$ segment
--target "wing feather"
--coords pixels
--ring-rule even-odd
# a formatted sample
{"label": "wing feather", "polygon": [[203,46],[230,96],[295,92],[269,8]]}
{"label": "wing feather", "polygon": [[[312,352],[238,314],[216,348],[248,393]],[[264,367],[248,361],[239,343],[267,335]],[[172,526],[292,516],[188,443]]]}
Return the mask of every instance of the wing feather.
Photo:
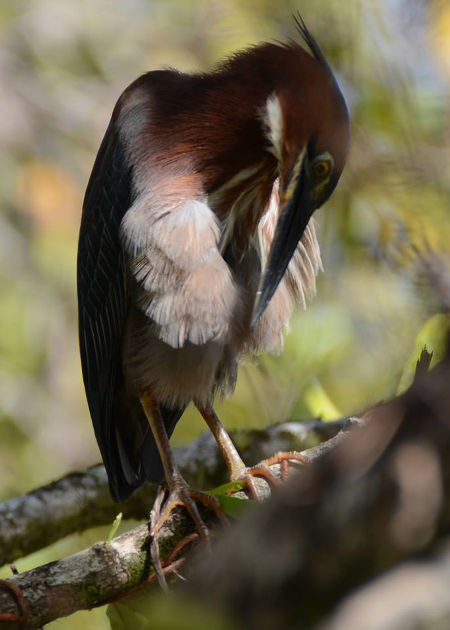
{"label": "wing feather", "polygon": [[127,312],[127,291],[124,256],[119,239],[119,228],[122,218],[132,201],[132,177],[125,150],[119,135],[116,121],[117,115],[114,114],[100,147],[88,185],[84,201],[78,248],[77,277],[80,349],[83,375],[87,398],[96,436],[109,477],[112,491],[116,498],[124,494],[124,476],[121,469],[126,468],[127,482],[135,486],[139,484],[139,474],[133,479],[130,471],[133,467],[126,462],[122,467],[117,463],[124,461],[124,455],[113,430],[114,418],[114,400],[121,382],[121,343]]}
{"label": "wing feather", "polygon": [[[124,500],[145,480],[162,481],[163,468],[156,444],[138,397],[126,391],[122,366],[122,344],[129,307],[126,261],[126,256],[122,247],[119,230],[123,217],[132,205],[136,195],[133,177],[133,166],[125,145],[124,132],[137,134],[139,128],[138,121],[143,121],[146,104],[140,85],[145,76],[127,89],[115,109],[97,155],[84,200],[79,240],[77,270],[80,353],[86,394],[96,436],[108,476],[112,495],[118,501]],[[161,405],[161,413],[169,438],[185,407],[168,408]]]}

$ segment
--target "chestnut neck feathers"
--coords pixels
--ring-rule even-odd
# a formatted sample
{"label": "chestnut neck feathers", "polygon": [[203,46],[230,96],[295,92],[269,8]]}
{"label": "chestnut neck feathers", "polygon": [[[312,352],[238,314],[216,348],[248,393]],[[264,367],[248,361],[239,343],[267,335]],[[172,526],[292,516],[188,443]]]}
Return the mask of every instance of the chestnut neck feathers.
{"label": "chestnut neck feathers", "polygon": [[[300,143],[315,132],[321,121],[311,119],[311,113],[321,114],[317,106],[310,108],[310,93],[326,91],[322,100],[325,105],[329,100],[329,92],[334,93],[335,89],[327,69],[316,59],[297,44],[284,45],[264,44],[235,55],[210,74],[189,75],[170,70],[151,72],[141,77],[126,90],[121,100],[123,102],[138,89],[148,91],[151,104],[151,118],[146,125],[151,136],[151,150],[160,152],[160,160],[170,162],[178,157],[189,156],[193,168],[203,174],[205,192],[213,191],[237,172],[268,158],[268,139],[262,123],[265,114],[267,99],[275,93],[280,101],[286,132],[292,128],[295,132],[290,142]],[[276,166],[274,159],[268,159],[268,166],[274,170]],[[140,141],[145,143],[145,130]]]}

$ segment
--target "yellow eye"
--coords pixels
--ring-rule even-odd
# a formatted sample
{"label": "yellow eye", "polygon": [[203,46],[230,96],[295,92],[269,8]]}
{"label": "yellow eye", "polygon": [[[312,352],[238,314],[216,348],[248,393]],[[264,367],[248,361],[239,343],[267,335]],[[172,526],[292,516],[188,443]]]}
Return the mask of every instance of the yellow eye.
{"label": "yellow eye", "polygon": [[330,173],[331,167],[330,161],[326,160],[320,160],[313,164],[312,168],[313,174],[316,178],[322,179]]}

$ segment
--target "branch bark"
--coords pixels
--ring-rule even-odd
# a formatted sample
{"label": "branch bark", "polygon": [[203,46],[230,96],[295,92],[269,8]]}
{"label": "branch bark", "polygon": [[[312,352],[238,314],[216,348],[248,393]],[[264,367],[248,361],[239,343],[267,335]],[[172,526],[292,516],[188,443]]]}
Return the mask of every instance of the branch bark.
{"label": "branch bark", "polygon": [[[148,530],[146,525],[142,525],[109,542],[98,543],[83,551],[61,560],[34,569],[6,580],[0,588],[0,611],[4,614],[18,613],[17,605],[8,587],[12,585],[20,591],[26,603],[27,629],[33,630],[53,620],[80,610],[102,605],[116,599],[123,593],[129,593],[151,577],[152,571],[148,550]],[[188,534],[193,532],[192,523],[183,510],[176,510],[162,530],[160,545],[163,558],[167,557],[181,539]],[[313,461],[343,441],[349,429],[360,422],[347,420],[333,424],[333,430],[344,428],[337,435],[322,444],[302,452]],[[298,425],[290,423],[269,429],[279,446],[282,435],[284,444],[288,435],[291,444],[293,435],[298,435]],[[213,514],[205,510],[201,513],[207,525],[212,528],[217,525]],[[17,628],[14,622],[3,622],[2,629]],[[279,465],[273,465],[272,470],[276,476],[280,476]],[[184,449],[181,455],[188,455]]]}
{"label": "branch bark", "polygon": [[[36,629],[57,618],[69,615],[78,610],[87,609],[117,597],[124,590],[129,590],[144,580],[149,574],[148,554],[144,548],[149,531],[145,525],[125,534],[110,542],[98,543],[88,549],[59,561],[47,564],[10,579],[0,586],[0,611],[4,614],[20,613],[25,614],[27,621],[25,626],[27,630]],[[19,610],[10,591],[4,588],[9,585],[15,585],[25,600],[25,610]],[[17,629],[17,622],[2,622],[1,627],[7,629]]]}
{"label": "branch bark", "polygon": [[[125,519],[147,519],[156,491],[156,484],[144,484],[126,503],[118,504],[113,502],[110,495],[106,473],[102,464],[81,472],[72,473],[59,480],[28,493],[0,504],[0,566],[36,551],[66,536],[92,527],[111,523],[118,512],[122,512]],[[315,420],[305,423],[289,422],[258,431],[241,431],[232,433],[232,437],[242,454],[245,461],[252,465],[280,450],[291,450],[302,451],[336,435],[341,429],[351,423],[351,419],[344,419],[328,423]],[[183,475],[192,487],[201,489],[216,487],[226,481],[226,468],[211,433],[205,433],[191,444],[175,450],[175,458]]]}

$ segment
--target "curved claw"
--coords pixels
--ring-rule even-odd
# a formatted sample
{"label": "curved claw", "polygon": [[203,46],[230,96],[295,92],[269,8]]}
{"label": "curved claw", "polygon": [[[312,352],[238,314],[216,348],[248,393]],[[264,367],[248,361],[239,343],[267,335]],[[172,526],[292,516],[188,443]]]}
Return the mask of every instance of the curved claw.
{"label": "curved claw", "polygon": [[306,456],[302,455],[298,452],[294,451],[280,451],[264,461],[269,467],[274,465],[279,464],[281,469],[281,477],[282,481],[286,480],[289,473],[289,466],[291,462],[296,462],[305,465],[309,464],[310,460]]}
{"label": "curved claw", "polygon": [[149,526],[151,559],[157,579],[161,587],[167,592],[168,589],[162,566],[159,549],[159,535],[163,526],[168,520],[174,509],[179,506],[184,507],[190,516],[198,533],[199,538],[210,546],[210,533],[199,512],[196,501],[212,509],[221,523],[227,521],[218,501],[214,497],[198,491],[191,490],[182,478],[178,478],[172,489],[168,491],[164,488],[160,487],[153,506],[150,513]]}

